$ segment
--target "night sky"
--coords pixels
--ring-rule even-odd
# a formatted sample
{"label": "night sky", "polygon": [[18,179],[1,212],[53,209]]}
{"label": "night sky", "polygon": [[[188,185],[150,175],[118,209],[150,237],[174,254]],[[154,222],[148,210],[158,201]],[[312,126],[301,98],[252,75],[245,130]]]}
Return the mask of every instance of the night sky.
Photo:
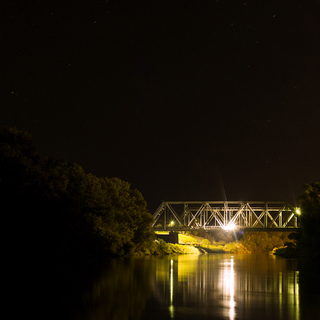
{"label": "night sky", "polygon": [[1,78],[0,125],[15,126],[30,132],[41,156],[50,156],[81,164],[86,172],[101,177],[118,177],[142,192],[152,213],[162,201],[187,200],[238,200],[287,201],[294,204],[305,183],[320,180],[320,1],[252,1],[219,0],[123,1],[119,0],[47,1],[20,1],[4,0],[1,6]]}

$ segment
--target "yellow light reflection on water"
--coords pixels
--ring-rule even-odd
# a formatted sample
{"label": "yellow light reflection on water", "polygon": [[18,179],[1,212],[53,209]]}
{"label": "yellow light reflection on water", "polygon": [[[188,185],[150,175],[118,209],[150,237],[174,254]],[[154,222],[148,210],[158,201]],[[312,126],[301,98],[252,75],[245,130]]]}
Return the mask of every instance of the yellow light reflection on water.
{"label": "yellow light reflection on water", "polygon": [[188,280],[190,278],[194,278],[194,273],[195,275],[198,269],[199,257],[198,255],[182,255],[178,257],[178,267],[177,265],[178,271],[178,280],[179,282]]}
{"label": "yellow light reflection on water", "polygon": [[281,315],[284,311],[281,305],[285,304],[288,309],[288,304],[292,309],[292,315],[293,315],[292,319],[296,320],[300,319],[300,312],[299,289],[299,280],[298,282],[299,275],[299,271],[293,271],[284,275],[282,272],[279,272],[278,279],[278,283],[279,305],[279,311]]}
{"label": "yellow light reflection on water", "polygon": [[164,296],[170,319],[176,319],[177,314],[188,314],[201,309],[201,313],[222,315],[224,319],[235,320],[239,317],[254,315],[262,307],[270,306],[270,313],[278,312],[281,317],[289,314],[291,320],[300,320],[298,271],[287,270],[285,260],[273,259],[263,256],[258,259],[254,256],[226,255],[222,256],[214,255],[179,255],[160,260],[156,274],[157,282],[166,283],[163,287],[166,292]]}
{"label": "yellow light reflection on water", "polygon": [[170,304],[169,308],[170,314],[171,319],[174,319],[174,313],[173,296],[173,289],[174,291],[173,282],[174,284],[173,277],[173,266],[174,262],[171,258],[170,263]]}
{"label": "yellow light reflection on water", "polygon": [[224,269],[223,278],[224,287],[224,291],[229,298],[229,318],[230,320],[234,320],[235,318],[235,310],[236,304],[234,299],[235,291],[235,286],[234,275],[235,277],[234,268],[234,260],[232,256],[231,261],[231,262],[227,264],[226,268]]}

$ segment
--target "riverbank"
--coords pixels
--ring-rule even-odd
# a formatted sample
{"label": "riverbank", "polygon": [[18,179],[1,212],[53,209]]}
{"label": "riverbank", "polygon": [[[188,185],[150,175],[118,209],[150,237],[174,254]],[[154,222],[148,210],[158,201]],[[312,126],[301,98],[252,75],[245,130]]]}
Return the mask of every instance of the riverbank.
{"label": "riverbank", "polygon": [[246,249],[242,243],[238,241],[233,241],[229,242],[225,241],[215,241],[211,239],[211,241],[207,238],[190,234],[179,234],[179,243],[185,245],[192,245],[199,249],[201,252],[212,253],[249,253],[250,251]]}
{"label": "riverbank", "polygon": [[298,258],[298,252],[296,247],[292,245],[288,245],[290,246],[286,246],[275,248],[273,249],[272,254],[274,254],[274,255],[286,258]]}
{"label": "riverbank", "polygon": [[151,248],[142,252],[136,252],[135,255],[155,255],[178,254],[192,254],[215,253],[266,253],[271,252],[276,248],[281,248],[285,247],[285,243],[289,241],[287,233],[282,233],[276,234],[274,233],[271,235],[266,232],[253,232],[245,233],[240,237],[232,237],[229,233],[228,237],[223,236],[222,240],[207,233],[187,232],[178,234],[178,244],[167,243],[162,239],[155,240]]}

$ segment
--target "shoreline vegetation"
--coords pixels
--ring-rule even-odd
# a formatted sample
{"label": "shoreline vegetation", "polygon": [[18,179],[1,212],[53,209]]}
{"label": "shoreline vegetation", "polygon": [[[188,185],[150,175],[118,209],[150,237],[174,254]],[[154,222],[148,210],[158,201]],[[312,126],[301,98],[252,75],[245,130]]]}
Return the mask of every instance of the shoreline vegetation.
{"label": "shoreline vegetation", "polygon": [[269,252],[286,257],[297,257],[314,261],[320,261],[320,182],[314,182],[305,186],[305,191],[300,197],[301,204],[300,231],[290,237],[287,233],[249,232],[244,233],[220,230],[218,233],[202,231],[185,232],[180,235],[179,244],[170,244],[157,238],[151,227],[153,218],[147,209],[147,203],[139,191],[131,188],[131,184],[117,178],[97,177],[90,173],[86,173],[79,164],[67,162],[60,159],[40,157],[31,139],[31,133],[8,127],[0,127],[0,190],[2,198],[4,234],[6,241],[3,255],[7,261],[27,260],[42,261],[55,261],[59,264],[67,264],[73,261],[95,261],[113,256],[153,255],[177,253],[242,253]]}
{"label": "shoreline vegetation", "polygon": [[134,255],[146,255],[187,254],[227,253],[274,253],[275,248],[282,248],[288,245],[293,246],[294,244],[293,239],[291,241],[287,232],[274,232],[271,234],[267,232],[248,232],[240,233],[220,230],[213,233],[203,231],[183,232],[178,235],[179,242],[178,244],[168,243],[159,237],[154,243],[151,249],[143,252],[138,252]]}
{"label": "shoreline vegetation", "polygon": [[2,198],[2,224],[7,227],[4,232],[6,243],[3,254],[7,261],[12,261],[28,259],[34,261],[54,261],[60,264],[67,264],[73,261],[93,261],[113,256],[125,256],[146,250],[152,246],[155,236],[151,228],[152,216],[147,209],[147,203],[139,191],[131,187],[130,183],[123,181],[116,177],[97,177],[90,173],[86,173],[79,164],[53,158],[44,158],[39,155],[32,141],[30,133],[7,127],[0,127],[0,190]]}

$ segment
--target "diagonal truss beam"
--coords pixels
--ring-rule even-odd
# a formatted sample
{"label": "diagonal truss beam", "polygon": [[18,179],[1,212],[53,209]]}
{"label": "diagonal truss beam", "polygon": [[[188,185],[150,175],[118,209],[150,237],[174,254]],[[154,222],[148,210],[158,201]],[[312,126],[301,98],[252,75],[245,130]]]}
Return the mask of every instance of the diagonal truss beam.
{"label": "diagonal truss beam", "polygon": [[228,223],[227,226],[227,227],[231,225],[232,224],[234,224],[241,214],[246,206],[244,203],[241,207],[231,219]]}
{"label": "diagonal truss beam", "polygon": [[264,225],[261,221],[260,219],[263,217],[264,213],[264,211],[262,211],[262,212],[258,217],[256,213],[248,203],[247,206],[251,213],[256,217],[256,221],[253,223],[253,227],[255,227],[259,222],[261,226],[264,227]]}
{"label": "diagonal truss beam", "polygon": [[157,222],[158,220],[161,216],[164,210],[164,202],[162,202],[153,215],[154,222],[152,223],[152,227],[154,227],[154,226]]}
{"label": "diagonal truss beam", "polygon": [[194,216],[191,212],[192,218],[188,224],[188,227],[190,227],[195,220],[196,225],[199,226],[201,225],[196,221],[196,219],[203,211],[205,207],[205,205],[201,205],[201,206],[198,210]]}
{"label": "diagonal truss beam", "polygon": [[205,223],[204,226],[209,226],[210,222],[215,218],[220,227],[224,227],[224,218],[220,211],[216,209],[214,209],[209,205],[211,204],[207,204],[206,207],[206,208],[211,214]]}
{"label": "diagonal truss beam", "polygon": [[176,220],[179,224],[181,226],[183,225],[181,221],[180,220],[180,219],[177,214],[174,210],[170,204],[168,204],[168,208]]}

